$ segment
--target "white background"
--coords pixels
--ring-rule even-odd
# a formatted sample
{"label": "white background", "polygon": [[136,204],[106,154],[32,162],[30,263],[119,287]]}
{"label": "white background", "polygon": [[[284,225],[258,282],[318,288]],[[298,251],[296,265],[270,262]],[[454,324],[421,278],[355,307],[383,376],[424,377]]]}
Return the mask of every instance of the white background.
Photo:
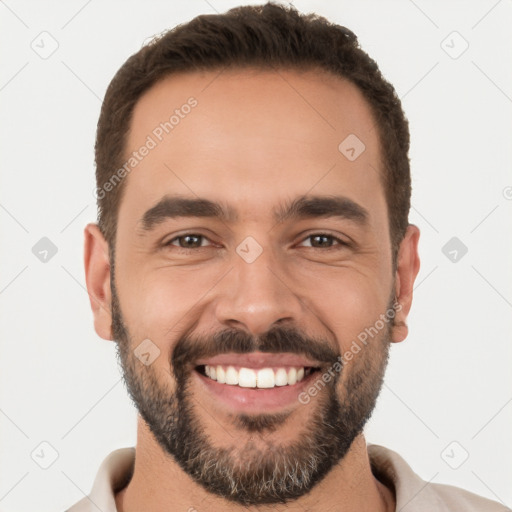
{"label": "white background", "polygon": [[[421,268],[416,287],[408,340],[393,347],[386,384],[366,433],[368,440],[398,451],[426,481],[452,483],[511,506],[512,389],[510,333],[512,329],[512,180],[511,169],[512,54],[512,0],[347,2],[297,0],[293,4],[302,11],[315,11],[351,29],[396,88],[411,124],[413,192],[410,220],[421,228]],[[1,256],[0,278],[1,344],[0,375],[0,511],[62,511],[88,493],[101,460],[113,449],[135,444],[135,413],[123,385],[115,357],[114,344],[100,339],[94,331],[83,271],[83,226],[95,219],[93,145],[101,101],[109,81],[127,57],[138,50],[146,38],[203,13],[223,12],[239,2],[218,0],[178,2],[72,0],[65,2],[3,0],[0,4],[1,73],[0,78],[2,179],[0,192]],[[43,60],[30,46],[46,30],[60,45],[53,55]],[[58,253],[45,264],[33,255],[32,247],[44,236],[57,246]],[[455,264],[444,255],[441,248],[455,235],[469,248]],[[49,442],[59,457],[48,469],[42,469],[30,456],[35,449],[40,463],[51,462],[52,449],[42,443]],[[458,469],[451,469],[440,454],[447,448],[452,465],[470,456]],[[468,49],[456,59],[465,42],[469,43]]]}

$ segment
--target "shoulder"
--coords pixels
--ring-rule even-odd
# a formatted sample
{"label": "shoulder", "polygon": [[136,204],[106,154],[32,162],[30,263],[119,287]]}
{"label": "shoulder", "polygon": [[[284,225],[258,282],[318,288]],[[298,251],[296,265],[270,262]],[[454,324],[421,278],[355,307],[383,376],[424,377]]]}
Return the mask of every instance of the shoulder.
{"label": "shoulder", "polygon": [[435,493],[440,503],[443,503],[447,508],[447,510],[463,510],[466,512],[503,512],[512,510],[502,504],[485,498],[473,493],[460,488],[449,485],[441,484],[431,484],[432,488],[432,493]]}
{"label": "shoulder", "polygon": [[368,444],[368,453],[373,473],[380,480],[389,487],[394,488],[396,500],[396,510],[403,512],[430,512],[434,510],[441,512],[512,512],[509,508],[497,502],[487,499],[458,487],[426,481],[419,477],[399,454],[383,446]]}
{"label": "shoulder", "polygon": [[135,447],[127,447],[118,449],[110,453],[102,462],[98,470],[90,493],[65,511],[68,512],[98,512],[99,509],[103,512],[116,512],[115,497],[116,492],[123,488],[129,481],[133,472],[135,457]]}

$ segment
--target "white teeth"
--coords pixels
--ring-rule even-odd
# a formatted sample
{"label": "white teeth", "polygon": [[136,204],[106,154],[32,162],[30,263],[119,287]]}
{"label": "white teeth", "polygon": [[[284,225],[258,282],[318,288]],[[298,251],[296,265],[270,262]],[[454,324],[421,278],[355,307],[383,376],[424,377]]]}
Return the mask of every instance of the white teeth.
{"label": "white teeth", "polygon": [[286,370],[283,368],[279,368],[275,374],[275,385],[278,386],[283,386],[288,384],[288,376]]}
{"label": "white teeth", "polygon": [[225,376],[226,384],[231,385],[238,385],[238,380],[239,378],[238,373],[234,367],[230,366],[227,369]]}
{"label": "white teeth", "polygon": [[246,368],[241,368],[238,374],[238,385],[241,387],[245,387],[252,388],[256,387],[256,373],[254,370]]}
{"label": "white teeth", "polygon": [[[275,385],[275,380],[274,371],[270,368],[265,368],[258,370],[257,377],[257,388],[273,388]],[[240,371],[244,370],[242,368]]]}
{"label": "white teeth", "polygon": [[257,370],[243,367],[238,370],[232,366],[224,367],[220,365],[215,366],[205,365],[204,369],[206,376],[222,384],[235,385],[246,388],[259,388],[266,389],[278,386],[294,385],[296,382],[300,382],[303,378],[311,373],[311,369],[302,367],[297,368],[293,367],[287,369],[283,368],[278,368],[275,372],[273,368],[262,368]]}
{"label": "white teeth", "polygon": [[[221,366],[217,366],[216,371],[217,375],[217,380],[218,382],[223,384],[226,383],[226,378],[224,368]],[[207,364],[204,369],[209,368]]]}

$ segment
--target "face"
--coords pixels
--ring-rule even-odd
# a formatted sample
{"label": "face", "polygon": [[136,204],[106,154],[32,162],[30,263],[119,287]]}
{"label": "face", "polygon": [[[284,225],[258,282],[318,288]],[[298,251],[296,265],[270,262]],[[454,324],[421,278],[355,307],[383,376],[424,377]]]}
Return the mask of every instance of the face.
{"label": "face", "polygon": [[[127,145],[127,159],[142,146],[151,147],[128,175],[120,209],[111,278],[112,334],[118,346],[127,386],[140,413],[160,446],[199,484],[242,505],[283,502],[304,495],[343,459],[372,412],[381,385],[396,315],[397,276],[393,274],[386,202],[382,185],[379,141],[370,110],[357,88],[342,79],[311,72],[226,71],[185,74],[167,78],[148,91],[136,104]],[[349,136],[357,158],[341,144]]]}

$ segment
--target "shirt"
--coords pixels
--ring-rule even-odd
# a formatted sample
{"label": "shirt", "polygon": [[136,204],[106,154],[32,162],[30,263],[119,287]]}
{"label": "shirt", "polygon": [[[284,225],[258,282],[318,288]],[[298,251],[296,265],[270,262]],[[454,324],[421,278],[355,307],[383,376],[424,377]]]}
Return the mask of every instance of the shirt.
{"label": "shirt", "polygon": [[[399,454],[382,446],[369,444],[368,451],[373,474],[383,483],[394,489],[396,501],[396,512],[503,512],[512,510],[503,505],[457,487],[424,481],[411,468]],[[135,448],[130,447],[116,450],[108,455],[101,464],[93,484],[90,494],[71,507],[65,512],[117,512],[114,494],[127,485],[132,474],[135,460]]]}

